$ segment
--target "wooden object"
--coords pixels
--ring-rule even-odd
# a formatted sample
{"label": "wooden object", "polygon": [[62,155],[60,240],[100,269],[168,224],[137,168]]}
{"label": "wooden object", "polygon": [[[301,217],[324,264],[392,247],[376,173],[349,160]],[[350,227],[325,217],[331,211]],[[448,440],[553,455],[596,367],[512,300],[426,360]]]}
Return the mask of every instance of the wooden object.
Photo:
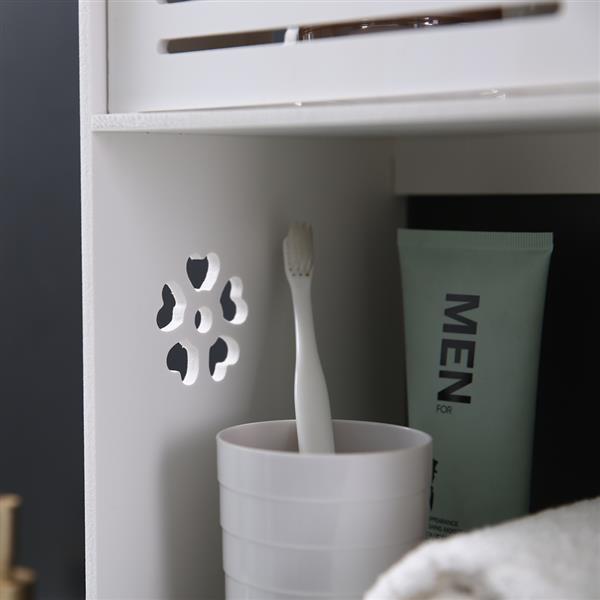
{"label": "wooden object", "polygon": [[16,550],[17,528],[17,513],[22,501],[18,495],[10,494],[2,494],[0,498],[0,600],[33,600],[35,578],[35,573],[32,569],[14,566]]}

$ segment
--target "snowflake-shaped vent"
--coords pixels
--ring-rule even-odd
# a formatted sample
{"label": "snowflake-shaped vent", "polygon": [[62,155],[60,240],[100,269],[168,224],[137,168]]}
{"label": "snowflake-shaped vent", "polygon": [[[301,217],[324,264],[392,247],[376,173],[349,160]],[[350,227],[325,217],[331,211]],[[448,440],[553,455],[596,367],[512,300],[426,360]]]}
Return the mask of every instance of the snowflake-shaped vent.
{"label": "snowflake-shaped vent", "polygon": [[[217,382],[224,379],[230,366],[238,362],[240,353],[239,345],[231,333],[232,328],[245,322],[248,315],[248,308],[243,296],[243,286],[241,278],[237,276],[230,277],[224,284],[218,296],[212,292],[219,279],[221,269],[219,256],[212,252],[204,256],[194,254],[189,257],[186,264],[186,272],[191,289],[187,296],[183,289],[174,281],[167,282],[162,288],[162,305],[156,316],[157,325],[162,332],[182,332],[180,340],[171,347],[167,354],[166,363],[169,370],[179,374],[184,385],[192,385],[197,379],[203,364],[207,366],[210,376]],[[189,309],[187,298],[199,299]]]}

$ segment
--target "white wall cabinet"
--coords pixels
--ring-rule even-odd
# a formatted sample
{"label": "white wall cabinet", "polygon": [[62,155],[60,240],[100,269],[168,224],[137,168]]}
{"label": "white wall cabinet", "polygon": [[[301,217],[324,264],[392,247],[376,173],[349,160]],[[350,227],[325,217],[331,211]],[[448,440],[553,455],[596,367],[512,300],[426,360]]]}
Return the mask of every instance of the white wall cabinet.
{"label": "white wall cabinet", "polygon": [[[317,332],[335,417],[398,421],[404,418],[401,336],[395,230],[403,221],[402,196],[435,193],[599,193],[599,5],[588,2],[561,2],[552,14],[423,30],[174,54],[163,53],[165,39],[287,29],[301,25],[420,14],[498,5],[485,2],[178,2],[82,1],[80,9],[83,261],[87,592],[89,599],[218,598],[223,596],[214,437],[219,429],[239,422],[292,417],[293,329],[290,298],[282,266],[281,243],[291,220],[308,220],[314,225],[317,251],[314,293]],[[186,269],[188,261],[210,257],[210,281],[198,290]],[[165,284],[173,291],[176,303],[172,323],[160,329],[157,322]],[[167,367],[167,356],[178,343],[188,352],[185,378]],[[236,319],[223,313],[223,292],[237,306]],[[222,366],[211,372],[210,355]]]}

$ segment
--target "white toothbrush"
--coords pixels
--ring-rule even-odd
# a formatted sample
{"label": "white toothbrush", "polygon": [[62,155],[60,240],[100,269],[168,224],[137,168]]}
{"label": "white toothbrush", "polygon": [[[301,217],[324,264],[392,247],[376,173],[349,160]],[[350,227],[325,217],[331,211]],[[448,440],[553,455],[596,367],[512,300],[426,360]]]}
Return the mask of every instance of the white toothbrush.
{"label": "white toothbrush", "polygon": [[334,453],[334,441],[328,392],[324,375],[318,353],[313,321],[311,298],[311,288],[313,265],[313,249],[312,228],[306,224],[292,224],[283,244],[285,270],[291,289],[295,319],[296,353],[295,381],[294,385],[296,421],[299,449],[303,453]]}

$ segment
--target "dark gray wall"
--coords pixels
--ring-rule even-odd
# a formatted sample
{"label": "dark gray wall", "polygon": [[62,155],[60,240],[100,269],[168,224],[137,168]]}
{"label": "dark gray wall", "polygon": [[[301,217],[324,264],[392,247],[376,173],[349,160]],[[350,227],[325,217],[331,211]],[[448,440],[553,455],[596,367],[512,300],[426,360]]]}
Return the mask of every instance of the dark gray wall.
{"label": "dark gray wall", "polygon": [[37,569],[40,578],[37,598],[66,600],[84,597],[83,470],[81,355],[81,289],[80,268],[77,1],[45,0],[0,0],[0,275],[2,283],[0,303],[0,490],[20,493],[24,498],[21,519],[19,562]]}

